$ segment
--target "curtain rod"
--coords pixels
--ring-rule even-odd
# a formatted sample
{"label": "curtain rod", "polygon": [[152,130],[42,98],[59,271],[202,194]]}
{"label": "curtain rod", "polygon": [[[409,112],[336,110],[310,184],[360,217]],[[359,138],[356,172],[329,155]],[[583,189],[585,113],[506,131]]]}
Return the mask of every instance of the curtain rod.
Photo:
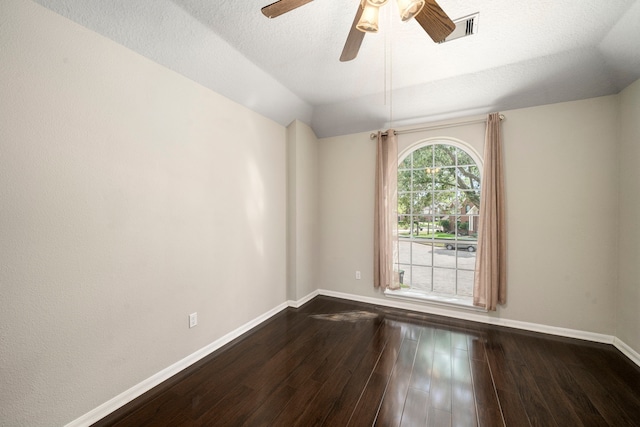
{"label": "curtain rod", "polygon": [[[419,132],[427,130],[441,129],[466,125],[480,123],[486,123],[487,119],[479,119],[475,120],[471,120],[452,123],[439,125],[427,126],[409,129],[397,131],[395,131],[395,135]],[[377,133],[371,133],[369,138],[373,140],[377,138]],[[501,121],[505,119],[504,115],[500,113],[499,117]],[[382,132],[382,135],[387,135],[387,132]]]}

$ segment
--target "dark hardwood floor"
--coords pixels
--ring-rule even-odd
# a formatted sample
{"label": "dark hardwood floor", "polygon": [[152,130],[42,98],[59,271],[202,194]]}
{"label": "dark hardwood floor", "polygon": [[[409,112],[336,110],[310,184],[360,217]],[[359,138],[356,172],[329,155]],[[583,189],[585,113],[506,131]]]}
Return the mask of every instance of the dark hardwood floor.
{"label": "dark hardwood floor", "polygon": [[[486,325],[318,296],[300,309],[288,309],[100,421],[95,426],[410,426],[640,426],[640,369],[612,346]],[[339,316],[317,316],[341,312]]]}

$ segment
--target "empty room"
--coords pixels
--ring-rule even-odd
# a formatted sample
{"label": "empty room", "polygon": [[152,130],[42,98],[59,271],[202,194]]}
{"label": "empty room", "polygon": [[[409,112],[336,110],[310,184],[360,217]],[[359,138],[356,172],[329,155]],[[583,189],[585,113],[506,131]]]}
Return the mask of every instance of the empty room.
{"label": "empty room", "polygon": [[0,426],[584,426],[640,426],[640,0],[514,0],[242,0],[0,0]]}

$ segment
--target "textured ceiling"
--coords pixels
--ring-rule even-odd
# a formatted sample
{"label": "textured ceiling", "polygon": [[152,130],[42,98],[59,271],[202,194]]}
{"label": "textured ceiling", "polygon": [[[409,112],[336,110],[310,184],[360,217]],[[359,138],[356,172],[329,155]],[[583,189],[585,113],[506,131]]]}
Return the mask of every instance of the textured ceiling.
{"label": "textured ceiling", "polygon": [[479,11],[479,31],[474,35],[442,44],[434,44],[415,21],[400,22],[392,0],[381,11],[381,33],[366,35],[356,60],[344,63],[338,61],[359,0],[317,0],[277,18],[267,20],[259,10],[271,0],[37,0],[40,4],[226,96],[284,125],[297,118],[311,125],[318,136],[323,137],[372,130],[392,125],[397,126],[502,110],[615,94],[640,77],[640,0],[438,0],[439,4],[453,20]]}

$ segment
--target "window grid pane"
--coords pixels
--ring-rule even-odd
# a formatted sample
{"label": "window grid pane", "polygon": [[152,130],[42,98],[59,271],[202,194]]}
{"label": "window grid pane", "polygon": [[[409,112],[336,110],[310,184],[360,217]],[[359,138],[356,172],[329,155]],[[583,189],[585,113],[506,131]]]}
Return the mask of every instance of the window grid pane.
{"label": "window grid pane", "polygon": [[399,263],[397,267],[401,271],[402,285],[414,289],[446,295],[466,297],[472,296],[477,243],[478,218],[480,194],[480,170],[470,155],[460,148],[442,144],[423,146],[413,152],[399,165],[398,180],[398,195]]}

